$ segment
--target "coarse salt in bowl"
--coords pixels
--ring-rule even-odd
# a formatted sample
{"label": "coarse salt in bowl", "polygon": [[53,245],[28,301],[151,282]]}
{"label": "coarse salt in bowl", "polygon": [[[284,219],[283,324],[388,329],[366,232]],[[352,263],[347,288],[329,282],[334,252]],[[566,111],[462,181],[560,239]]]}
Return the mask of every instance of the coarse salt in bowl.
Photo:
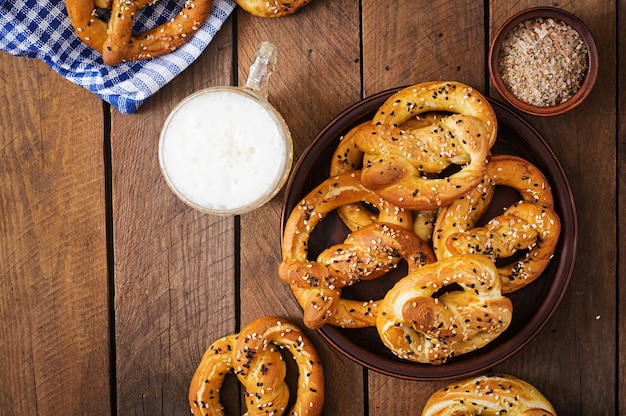
{"label": "coarse salt in bowl", "polygon": [[561,9],[550,7],[537,7],[525,10],[511,17],[497,32],[491,44],[488,63],[491,79],[496,89],[507,102],[516,108],[528,114],[539,116],[552,116],[564,113],[579,105],[590,93],[597,77],[598,67],[598,55],[595,42],[588,28],[575,16]]}

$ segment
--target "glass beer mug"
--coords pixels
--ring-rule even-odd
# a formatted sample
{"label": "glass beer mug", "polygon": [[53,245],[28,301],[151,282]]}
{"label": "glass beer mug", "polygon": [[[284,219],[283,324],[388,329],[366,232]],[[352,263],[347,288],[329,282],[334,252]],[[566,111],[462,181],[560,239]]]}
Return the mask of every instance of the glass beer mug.
{"label": "glass beer mug", "polygon": [[286,181],[292,165],[293,149],[291,134],[283,118],[267,100],[269,79],[274,69],[276,60],[276,48],[270,42],[262,42],[257,52],[244,87],[227,86],[207,88],[192,94],[179,103],[168,116],[161,131],[159,143],[159,161],[165,180],[176,196],[190,206],[203,212],[221,215],[238,215],[252,210],[270,201],[279,191]]}

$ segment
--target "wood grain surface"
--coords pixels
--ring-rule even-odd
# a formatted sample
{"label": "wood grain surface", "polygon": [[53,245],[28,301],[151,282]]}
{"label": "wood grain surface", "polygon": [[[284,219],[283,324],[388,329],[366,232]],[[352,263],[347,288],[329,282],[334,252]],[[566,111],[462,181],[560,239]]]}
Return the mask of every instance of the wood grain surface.
{"label": "wood grain surface", "polygon": [[[81,414],[94,407],[110,409],[108,280],[103,143],[105,131],[101,102],[86,91],[76,88],[50,71],[44,64],[33,60],[11,59],[3,54],[0,69],[0,89],[5,101],[0,117],[0,359],[6,382],[0,394],[0,413],[20,415],[56,413]],[[67,106],[73,111],[61,111]]]}
{"label": "wood grain surface", "polygon": [[[301,311],[288,286],[276,277],[280,260],[280,224],[284,191],[263,207],[235,218],[200,214],[179,201],[168,188],[160,172],[157,151],[160,130],[169,111],[188,94],[208,86],[244,84],[258,44],[269,39],[279,50],[278,67],[271,79],[269,100],[283,115],[292,132],[296,161],[320,130],[341,111],[361,99],[390,88],[431,80],[459,80],[498,100],[490,84],[486,64],[489,41],[499,26],[515,12],[537,5],[551,5],[573,12],[589,27],[598,45],[601,69],[592,95],[579,107],[567,114],[546,118],[523,116],[543,135],[562,165],[573,190],[579,227],[579,241],[573,277],[559,308],[538,335],[516,355],[492,369],[530,381],[550,399],[559,415],[626,414],[626,345],[622,334],[626,333],[626,263],[620,260],[626,203],[624,192],[626,117],[624,111],[626,76],[618,66],[626,62],[624,18],[626,4],[612,0],[565,1],[501,0],[453,2],[445,0],[391,0],[383,4],[369,0],[316,0],[290,17],[263,20],[237,8],[199,59],[131,115],[123,115],[87,91],[60,77],[42,62],[0,53],[0,95],[5,98],[0,115],[0,367],[5,378],[0,393],[0,415],[188,415],[188,385],[205,349],[217,338],[234,332],[257,317],[273,315],[289,318],[303,327]],[[324,415],[358,416],[419,414],[428,397],[445,381],[424,382],[403,380],[368,370],[336,351],[317,332],[306,329],[324,361],[326,380]],[[228,415],[244,414],[241,387],[229,377],[220,395]]]}

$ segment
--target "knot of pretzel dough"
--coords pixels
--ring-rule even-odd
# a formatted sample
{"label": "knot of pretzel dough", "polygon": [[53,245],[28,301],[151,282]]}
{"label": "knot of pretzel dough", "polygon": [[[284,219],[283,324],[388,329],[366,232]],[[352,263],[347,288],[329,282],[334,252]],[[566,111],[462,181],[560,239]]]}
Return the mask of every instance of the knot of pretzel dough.
{"label": "knot of pretzel dough", "polygon": [[[469,156],[460,154],[457,149],[451,149],[451,139],[442,134],[444,129],[442,124],[448,115],[436,111],[415,116],[399,126],[401,131],[411,133],[423,140],[419,145],[422,151],[414,156],[420,159],[423,165],[431,171],[439,171],[450,165],[450,159],[453,152],[457,154],[457,161],[469,162]],[[330,163],[330,175],[337,175],[348,171],[362,169],[364,152],[357,146],[355,139],[362,129],[372,125],[372,121],[368,120],[354,127],[341,137],[338,145],[335,150]],[[442,139],[443,143],[436,141]]]}
{"label": "knot of pretzel dough", "polygon": [[[355,139],[363,127],[371,126],[371,119],[354,127],[341,137],[339,143],[334,152],[330,165],[330,175],[336,175],[350,171],[358,170],[362,168],[364,152],[357,146]],[[339,216],[347,227],[353,231],[369,224],[376,220],[376,214],[369,209],[365,203],[355,203],[339,207],[337,211]],[[430,242],[437,210],[422,210],[413,212],[413,232],[422,240]],[[419,115],[407,121],[400,126],[402,130],[410,132],[426,128],[430,130],[441,129],[441,122],[446,116],[440,113],[430,113]],[[443,169],[450,164],[447,158],[442,157],[441,147],[433,140],[428,140],[422,145],[436,147],[437,151],[428,151],[422,152],[423,158],[423,164],[428,164],[432,170]],[[450,152],[445,152],[448,156]]]}
{"label": "knot of pretzel dough", "polygon": [[[185,0],[180,12],[175,17],[164,23],[142,33],[133,35],[133,27],[137,13],[146,6],[152,5],[159,0],[65,0],[69,17],[78,37],[85,43],[102,54],[103,61],[109,65],[116,65],[122,62],[150,59],[173,51],[190,39],[195,32],[201,28],[208,16],[214,0]],[[110,17],[108,22],[98,17],[97,9],[103,7],[110,9]]]}
{"label": "knot of pretzel dough", "polygon": [[243,9],[254,16],[266,18],[276,18],[291,15],[304,6],[308,4],[311,0],[236,0],[236,3]]}
{"label": "knot of pretzel dough", "polygon": [[[523,287],[537,279],[548,265],[557,245],[560,232],[560,220],[553,208],[553,196],[547,180],[538,168],[520,157],[508,155],[497,155],[489,158],[485,177],[479,186],[440,211],[435,227],[434,249],[438,259],[465,253],[481,253],[488,256],[493,260],[510,258],[518,252],[526,251],[522,258],[497,268],[502,281],[502,293],[510,293]],[[493,190],[496,185],[512,187],[523,197],[521,201],[510,206],[500,215],[490,220],[482,227],[475,226],[485,210],[485,203],[493,196]]]}
{"label": "knot of pretzel dough", "polygon": [[536,416],[555,416],[556,412],[552,405],[542,393],[529,383],[516,377],[506,374],[492,374],[475,376],[452,382],[439,389],[432,394],[423,408],[421,416],[442,416],[503,415]]}
{"label": "knot of pretzel dough", "polygon": [[[405,209],[420,210],[432,210],[443,206],[474,187],[484,177],[485,161],[490,149],[489,141],[485,138],[487,132],[482,123],[476,118],[458,115],[453,115],[446,118],[439,128],[432,129],[428,128],[407,132],[398,127],[382,124],[375,124],[363,127],[355,139],[357,145],[364,153],[361,177],[363,184],[387,200]],[[459,171],[440,178],[432,178],[428,176],[431,165],[435,165],[437,174],[450,163],[456,163],[459,159],[462,166]],[[438,147],[435,157],[431,157],[434,151],[423,144],[426,142]],[[441,163],[443,158],[447,163]],[[426,138],[419,137],[426,134]]]}
{"label": "knot of pretzel dough", "polygon": [[316,262],[284,261],[279,267],[279,275],[282,280],[290,285],[303,310],[303,320],[306,326],[315,329],[327,323],[334,325],[353,328],[357,327],[374,326],[379,306],[379,300],[360,301],[341,298],[341,288],[363,281],[380,277],[396,267],[400,260],[404,259],[407,263],[408,270],[412,271],[423,265],[434,261],[434,254],[429,246],[409,231],[391,224],[375,222],[350,234],[343,243],[332,246],[321,253]]}
{"label": "knot of pretzel dough", "polygon": [[[403,208],[415,210],[433,210],[445,205],[477,184],[484,174],[485,159],[497,136],[497,121],[495,112],[484,96],[469,86],[456,82],[426,82],[405,88],[393,94],[380,106],[371,123],[359,128],[360,132],[354,139],[357,146],[364,154],[363,158],[362,179],[364,185],[374,190],[384,198]],[[460,171],[440,178],[432,177],[434,172],[438,174],[452,163],[461,167]],[[424,114],[433,114],[431,124],[408,125]],[[442,112],[450,115],[443,117]]]}
{"label": "knot of pretzel dough", "polygon": [[189,398],[192,414],[200,416],[224,414],[220,399],[220,389],[227,374],[234,373],[246,389],[246,404],[249,415],[269,414],[279,416],[285,412],[289,401],[289,388],[285,381],[286,367],[279,349],[285,349],[292,354],[298,368],[298,383],[295,402],[289,411],[290,415],[313,416],[321,414],[324,400],[324,379],[322,365],[315,347],[297,326],[286,320],[274,317],[263,317],[251,322],[237,334],[226,336],[214,342],[206,351],[192,379],[189,392]]}
{"label": "knot of pretzel dough", "polygon": [[[389,203],[361,184],[358,173],[347,172],[327,179],[306,195],[292,211],[285,225],[282,244],[282,261],[278,271],[280,279],[289,284],[304,313],[304,324],[310,328],[318,328],[326,323],[347,327],[373,326],[378,305],[376,301],[360,301],[341,298],[341,288],[357,282],[378,277],[395,267],[402,258],[406,259],[409,268],[434,259],[431,249],[407,229],[411,227],[411,214]],[[376,222],[349,235],[343,244],[328,248],[314,262],[308,258],[309,237],[315,226],[331,212],[342,206],[358,202],[367,202],[379,212]]]}
{"label": "knot of pretzel dough", "polygon": [[449,258],[425,265],[401,279],[386,295],[382,301],[376,324],[378,332],[384,344],[398,357],[415,362],[435,364],[442,364],[450,358],[473,351],[486,345],[502,333],[510,325],[512,314],[512,302],[500,293],[500,280],[493,262],[485,256],[476,254],[467,254]]}
{"label": "knot of pretzel dough", "polygon": [[432,81],[417,84],[405,88],[391,95],[379,108],[373,119],[373,124],[383,124],[395,126],[400,126],[415,117],[427,113],[440,112],[458,114],[472,117],[478,119],[487,131],[486,139],[491,147],[495,143],[497,136],[497,118],[495,112],[485,97],[479,92],[470,86],[457,82],[450,82]]}

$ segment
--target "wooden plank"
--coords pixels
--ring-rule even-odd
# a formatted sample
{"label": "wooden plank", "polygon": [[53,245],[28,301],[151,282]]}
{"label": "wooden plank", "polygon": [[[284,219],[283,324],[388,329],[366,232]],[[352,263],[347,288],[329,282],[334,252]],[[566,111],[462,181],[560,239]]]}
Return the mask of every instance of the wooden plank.
{"label": "wooden plank", "polygon": [[[317,1],[311,3],[292,16],[280,19],[262,20],[241,12],[238,15],[238,37],[239,75],[240,83],[244,83],[255,51],[260,42],[266,40],[274,42],[279,50],[277,71],[271,78],[269,101],[281,112],[292,132],[296,159],[324,125],[342,110],[360,99],[359,14],[358,2],[343,0],[328,2]],[[280,243],[280,216],[284,194],[282,191],[275,199],[265,206],[241,217],[241,315],[243,324],[261,316],[274,315],[289,318],[301,327],[316,345],[324,364],[326,379],[325,415],[364,415],[362,368],[345,358],[333,349],[316,333],[305,329],[302,320],[302,313],[288,286],[278,279],[277,269],[281,260]]]}
{"label": "wooden plank", "polygon": [[0,362],[4,377],[0,406],[7,414],[110,414],[107,293],[107,270],[103,149],[103,115],[101,102],[97,97],[60,77],[41,62],[0,53],[0,92],[6,103],[0,115],[0,311]]}
{"label": "wooden plank", "polygon": [[[616,342],[618,354],[616,366],[617,372],[617,404],[615,414],[626,414],[626,380],[624,376],[626,372],[626,351],[623,347],[626,342],[624,336],[626,332],[626,320],[620,312],[626,310],[626,286],[618,284],[618,300],[616,317],[617,321],[617,337]],[[623,109],[626,104],[626,90],[620,88],[617,92],[617,98],[616,105],[621,111],[617,113],[617,134],[616,138],[617,148],[617,172],[623,172],[626,167],[626,158],[624,138],[626,134],[626,113]],[[617,224],[618,230],[624,230],[626,226],[626,181],[622,174],[617,179],[618,210],[617,215],[618,220]],[[623,259],[626,246],[626,238],[623,233],[618,233],[617,257],[618,263],[617,275],[618,283],[620,276],[626,276],[626,263]],[[618,44],[624,45],[626,41],[626,30],[622,24],[617,29],[616,39]],[[622,23],[626,17],[626,4],[618,1],[616,16]],[[617,70],[615,86],[626,85],[626,72]],[[617,61],[615,67],[626,62],[626,51],[623,47],[618,49]]]}
{"label": "wooden plank", "polygon": [[376,1],[366,0],[362,4],[363,34],[363,90],[366,97],[387,89],[426,81],[449,80],[463,82],[485,93],[484,14],[484,6],[482,1],[453,2],[436,0],[396,0],[389,2],[383,8]]}
{"label": "wooden plank", "polygon": [[[626,368],[626,351],[623,347],[626,343],[624,336],[626,332],[626,320],[621,312],[626,310],[626,288],[624,284],[619,284],[619,276],[626,276],[626,263],[624,259],[626,248],[626,237],[623,232],[618,234],[617,257],[618,264],[617,275],[619,292],[616,317],[617,321],[617,338],[616,342],[618,354],[617,359],[617,406],[615,410],[615,414],[626,414],[626,408]],[[626,91],[623,87],[617,91],[617,108],[622,110],[617,113],[617,134],[616,138],[617,148],[617,172],[623,172],[626,167],[626,151],[624,139],[626,135],[626,113],[624,109],[626,105]],[[617,177],[617,216],[618,220],[617,225],[618,230],[626,230],[626,178],[622,175]],[[626,44],[626,29],[623,25],[619,25],[616,34],[617,44],[622,45]],[[618,21],[623,22],[626,17],[626,2],[617,2],[617,15]],[[626,71],[617,71],[615,87],[626,84]],[[618,49],[617,61],[615,67],[626,62],[626,49],[622,47]]]}
{"label": "wooden plank", "polygon": [[[600,73],[594,91],[580,107],[562,116],[548,118],[526,117],[541,133],[557,155],[572,186],[579,222],[579,242],[575,267],[569,288],[557,312],[538,336],[518,354],[496,369],[511,373],[534,383],[552,402],[559,414],[615,414],[616,358],[615,322],[617,318],[616,299],[616,174],[615,158],[616,152],[616,113],[612,105],[615,101],[615,15],[616,9],[615,2],[592,1],[588,2],[559,2],[558,6],[575,14],[588,26],[595,37],[601,58]],[[522,9],[544,3],[536,1],[518,1],[514,8],[507,2],[491,2],[491,21],[492,33],[508,16]]]}
{"label": "wooden plank", "polygon": [[[366,96],[391,88],[427,81],[450,80],[463,82],[485,92],[484,19],[483,1],[449,2],[444,0],[426,1],[397,0],[391,2],[384,8],[374,1],[363,1],[363,87]],[[428,398],[443,382],[420,382],[401,380],[370,371],[368,375],[369,410],[371,415],[398,414],[419,414]]]}
{"label": "wooden plank", "polygon": [[203,214],[188,207],[177,199],[167,186],[160,171],[157,155],[159,133],[167,115],[179,101],[189,94],[204,87],[229,84],[232,76],[232,24],[230,19],[196,62],[142,106],[136,114],[125,116],[113,110],[111,133],[114,235],[115,328],[117,413],[122,414],[189,414],[187,395],[192,376],[205,350],[213,341],[235,329],[235,239],[233,218]]}

